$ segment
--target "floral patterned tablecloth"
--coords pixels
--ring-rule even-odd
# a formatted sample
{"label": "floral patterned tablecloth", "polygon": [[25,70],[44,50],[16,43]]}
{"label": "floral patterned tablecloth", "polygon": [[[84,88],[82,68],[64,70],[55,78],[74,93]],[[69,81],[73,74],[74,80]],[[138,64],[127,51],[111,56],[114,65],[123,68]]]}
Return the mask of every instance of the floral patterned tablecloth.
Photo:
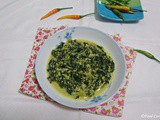
{"label": "floral patterned tablecloth", "polygon": [[[66,26],[62,26],[58,28],[38,28],[37,32],[31,53],[26,71],[24,76],[24,80],[21,85],[19,91],[19,92],[27,95],[36,98],[49,101],[55,103],[53,104],[58,104],[46,95],[44,91],[41,89],[37,81],[35,74],[34,66],[37,54],[40,49],[40,48],[47,39],[58,31],[66,28]],[[107,102],[95,107],[87,109],[82,109],[84,112],[88,112],[98,114],[111,116],[120,117],[122,116],[123,109],[124,107],[124,103],[126,91],[128,84],[130,76],[131,76],[133,64],[134,64],[136,56],[136,52],[131,47],[125,46],[121,43],[121,38],[119,34],[117,34],[112,36],[115,41],[117,42],[121,49],[125,57],[126,61],[126,65],[127,69],[125,79],[122,86],[112,99]],[[96,99],[98,100],[98,96]]]}

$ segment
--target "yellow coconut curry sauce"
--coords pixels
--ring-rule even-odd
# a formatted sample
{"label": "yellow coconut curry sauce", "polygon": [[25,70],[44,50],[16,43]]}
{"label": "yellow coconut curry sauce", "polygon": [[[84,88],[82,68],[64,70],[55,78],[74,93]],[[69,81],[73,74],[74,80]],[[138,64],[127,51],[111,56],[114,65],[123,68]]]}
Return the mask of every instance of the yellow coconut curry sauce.
{"label": "yellow coconut curry sauce", "polygon": [[108,52],[101,46],[100,46],[95,43],[88,40],[77,39],[75,40],[68,40],[67,42],[63,43],[62,43],[53,50],[52,51],[49,58],[48,57],[47,70],[47,78],[55,90],[64,96],[71,99],[83,100],[87,100],[91,98],[99,95],[103,93],[108,87],[112,82],[114,76],[113,72],[114,74],[115,65],[113,60],[110,56]]}

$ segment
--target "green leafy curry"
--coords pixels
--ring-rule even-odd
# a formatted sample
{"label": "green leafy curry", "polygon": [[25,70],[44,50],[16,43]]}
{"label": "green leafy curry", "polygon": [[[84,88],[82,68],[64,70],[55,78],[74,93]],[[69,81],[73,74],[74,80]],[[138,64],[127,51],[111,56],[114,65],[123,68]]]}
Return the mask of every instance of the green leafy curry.
{"label": "green leafy curry", "polygon": [[66,41],[68,42],[62,43],[53,50],[52,51],[47,66],[47,72],[48,76],[47,79],[48,79],[50,83],[56,83],[58,84],[60,88],[65,89],[65,90],[69,95],[73,96],[74,99],[85,98],[85,97],[90,98],[94,96],[97,90],[98,91],[104,88],[110,81],[113,75],[114,69],[115,69],[115,65],[113,60],[103,47],[96,44],[90,41],[84,40],[78,40],[80,39],[72,40],[71,39]]}

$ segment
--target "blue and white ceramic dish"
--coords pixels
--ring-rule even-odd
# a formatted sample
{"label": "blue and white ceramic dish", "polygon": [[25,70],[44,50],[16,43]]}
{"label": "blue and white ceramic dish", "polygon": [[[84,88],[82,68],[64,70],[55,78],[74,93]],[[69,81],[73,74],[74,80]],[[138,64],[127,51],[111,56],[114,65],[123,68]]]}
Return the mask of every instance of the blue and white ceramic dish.
{"label": "blue and white ceramic dish", "polygon": [[[122,22],[122,19],[121,19],[116,15],[112,12],[113,11],[105,7],[105,6],[101,1],[103,0],[97,0],[97,3],[96,4],[98,13],[100,16],[109,20],[115,21]],[[134,14],[123,13],[125,22],[131,22],[140,20],[144,18],[143,12],[134,12]],[[129,4],[130,7],[137,9],[142,10],[142,6],[141,5],[140,0],[131,0]]]}
{"label": "blue and white ceramic dish", "polygon": [[[122,52],[120,48],[114,40],[108,35],[98,30],[92,28],[84,27],[72,27],[74,28],[69,28],[59,32],[55,34],[47,40],[46,40],[44,44],[41,48],[36,59],[35,68],[36,76],[41,87],[48,96],[57,102],[63,105],[74,108],[90,108],[101,104],[107,101],[113,97],[122,84],[125,77],[126,66],[124,57]],[[47,79],[46,70],[47,61],[51,51],[59,44],[68,40],[70,38],[76,39],[76,38],[88,40],[92,41],[102,46],[109,52],[115,63],[115,67],[114,76],[112,83],[106,91],[98,96],[94,97],[89,100],[75,100],[68,98],[57,92],[56,92]]]}

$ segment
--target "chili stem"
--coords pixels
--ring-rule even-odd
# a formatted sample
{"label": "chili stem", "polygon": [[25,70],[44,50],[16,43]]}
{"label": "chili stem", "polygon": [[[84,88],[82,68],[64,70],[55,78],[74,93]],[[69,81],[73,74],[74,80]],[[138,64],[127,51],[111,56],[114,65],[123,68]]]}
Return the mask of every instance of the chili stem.
{"label": "chili stem", "polygon": [[147,12],[147,10],[142,10],[134,8],[131,8],[131,10],[136,11],[143,12]]}
{"label": "chili stem", "polygon": [[90,14],[81,15],[80,18],[81,18],[91,15],[96,13],[88,13]]}
{"label": "chili stem", "polygon": [[160,59],[159,61],[156,57],[155,59],[156,61],[160,63]]}
{"label": "chili stem", "polygon": [[72,9],[74,7],[66,7],[64,8],[58,8],[59,12],[61,10],[68,9]]}

